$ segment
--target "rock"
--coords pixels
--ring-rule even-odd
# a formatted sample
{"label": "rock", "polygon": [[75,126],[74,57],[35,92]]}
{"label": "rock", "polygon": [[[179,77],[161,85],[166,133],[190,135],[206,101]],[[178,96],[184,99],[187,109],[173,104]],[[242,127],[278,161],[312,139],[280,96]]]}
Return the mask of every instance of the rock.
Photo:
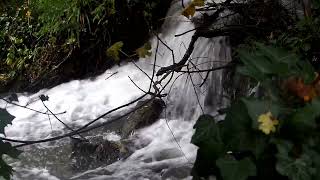
{"label": "rock", "polygon": [[192,170],[191,166],[185,165],[186,166],[174,167],[169,168],[163,172],[162,176],[162,180],[178,180],[188,178],[186,177],[190,176],[191,168]]}
{"label": "rock", "polygon": [[[153,123],[158,119],[162,111],[165,106],[165,104],[163,100],[156,98],[149,102],[139,109],[130,114],[127,118],[127,119],[122,128],[121,134],[122,138],[127,138],[134,130],[145,127],[152,124]],[[136,106],[139,106],[149,100],[145,100],[143,101],[139,101]]]}
{"label": "rock", "polygon": [[[124,121],[121,130],[122,140],[117,142],[110,141],[101,139],[97,140],[92,139],[87,141],[85,140],[75,138],[71,138],[71,144],[72,148],[71,161],[72,168],[77,171],[92,168],[98,167],[101,165],[108,165],[113,163],[121,159],[126,158],[132,154],[136,149],[131,139],[126,138],[135,130],[149,125],[155,122],[159,117],[165,105],[164,101],[156,98],[147,103],[145,102],[150,100],[139,101],[136,106],[141,106],[141,104],[146,103],[144,106],[128,115]],[[159,158],[168,155],[166,154],[159,154]]]}
{"label": "rock", "polygon": [[183,156],[182,152],[175,148],[167,148],[169,149],[164,149],[155,153],[154,156],[154,157],[156,161],[160,161],[164,160],[177,158]]}
{"label": "rock", "polygon": [[113,163],[121,159],[128,157],[131,152],[128,151],[121,143],[104,140],[103,140],[99,142],[92,142],[79,139],[72,138],[72,144],[71,165],[74,171],[75,170],[83,170],[91,168],[99,167],[101,165],[108,165]]}

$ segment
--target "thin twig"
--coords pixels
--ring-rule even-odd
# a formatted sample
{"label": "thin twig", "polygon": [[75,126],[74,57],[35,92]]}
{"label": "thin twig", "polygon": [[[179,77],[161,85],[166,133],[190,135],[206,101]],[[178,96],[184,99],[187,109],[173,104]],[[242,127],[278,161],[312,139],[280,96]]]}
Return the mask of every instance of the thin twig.
{"label": "thin twig", "polygon": [[45,112],[40,111],[30,108],[26,106],[20,105],[7,100],[3,98],[0,98],[2,100],[8,103],[9,104],[19,107],[35,112],[40,114],[49,115],[59,115],[64,114],[67,112],[65,111],[60,113],[52,114]]}
{"label": "thin twig", "polygon": [[[52,115],[61,123],[68,129],[72,131],[70,132],[74,132],[74,129],[73,129],[69,126],[66,124],[61,120],[47,107],[42,99],[40,99],[43,105],[47,110],[48,111],[52,114],[50,115]],[[86,139],[81,135],[79,133],[79,135],[82,139]],[[50,122],[51,124],[51,121]]]}

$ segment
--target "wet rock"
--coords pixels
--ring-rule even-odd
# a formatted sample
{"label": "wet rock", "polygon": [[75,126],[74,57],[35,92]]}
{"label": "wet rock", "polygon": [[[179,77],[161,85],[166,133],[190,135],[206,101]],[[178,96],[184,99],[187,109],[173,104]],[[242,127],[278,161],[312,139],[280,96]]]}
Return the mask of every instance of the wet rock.
{"label": "wet rock", "polygon": [[[159,99],[154,99],[149,102],[146,102],[150,100],[139,101],[136,106],[140,106],[144,103],[146,103],[144,106],[127,116],[123,122],[122,129],[121,127],[120,133],[122,136],[122,140],[117,142],[110,141],[101,139],[99,140],[84,140],[75,138],[71,138],[71,144],[72,148],[71,161],[72,168],[75,170],[83,170],[91,168],[99,167],[101,165],[108,165],[113,163],[121,159],[124,159],[131,155],[136,149],[142,147],[135,147],[132,139],[127,139],[128,137],[134,130],[148,126],[155,122],[159,117],[163,109],[165,104],[163,100]],[[159,154],[160,159],[167,156],[167,154]]]}
{"label": "wet rock", "polygon": [[72,144],[71,165],[74,171],[75,170],[83,170],[91,168],[99,167],[101,165],[108,165],[113,163],[121,159],[128,157],[128,155],[132,153],[125,149],[125,148],[121,143],[104,140],[103,140],[99,142],[92,142],[79,139],[72,138]]}
{"label": "wet rock", "polygon": [[163,100],[156,98],[152,100],[151,101],[147,103],[145,102],[150,100],[139,101],[136,106],[141,106],[141,104],[146,103],[144,106],[132,113],[127,117],[127,119],[122,128],[121,134],[122,138],[127,138],[134,130],[145,127],[152,124],[153,123],[158,119],[162,111],[165,106],[165,104]]}
{"label": "wet rock", "polygon": [[182,152],[175,148],[168,148],[170,149],[165,149],[155,153],[155,159],[156,161],[160,161],[164,160],[169,159],[177,158],[182,156]]}
{"label": "wet rock", "polygon": [[174,167],[169,168],[163,172],[162,176],[162,180],[179,180],[187,178],[189,175],[190,177],[191,168],[192,170],[191,166],[185,165],[186,166]]}

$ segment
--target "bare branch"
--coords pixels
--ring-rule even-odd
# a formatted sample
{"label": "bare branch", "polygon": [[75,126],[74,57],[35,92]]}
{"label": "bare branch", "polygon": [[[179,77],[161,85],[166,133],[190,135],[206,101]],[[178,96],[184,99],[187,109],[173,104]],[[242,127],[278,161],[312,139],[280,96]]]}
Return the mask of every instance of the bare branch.
{"label": "bare branch", "polygon": [[51,113],[44,112],[30,108],[26,106],[20,105],[16,103],[14,103],[6,99],[2,98],[0,98],[2,100],[9,104],[19,107],[35,112],[40,114],[49,115],[58,115],[65,114],[66,112],[66,111],[54,114],[49,114]]}

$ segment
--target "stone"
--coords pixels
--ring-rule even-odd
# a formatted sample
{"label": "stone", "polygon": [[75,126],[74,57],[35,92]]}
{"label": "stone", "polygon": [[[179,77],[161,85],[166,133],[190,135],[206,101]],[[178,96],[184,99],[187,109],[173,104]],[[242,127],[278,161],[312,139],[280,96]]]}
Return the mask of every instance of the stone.
{"label": "stone", "polygon": [[[127,138],[134,130],[148,126],[157,121],[162,111],[165,106],[165,104],[163,100],[156,98],[149,102],[144,105],[144,106],[130,114],[124,124],[122,128],[121,135],[122,138]],[[145,100],[143,101],[139,101],[136,106],[138,107],[139,106],[149,100]]]}

